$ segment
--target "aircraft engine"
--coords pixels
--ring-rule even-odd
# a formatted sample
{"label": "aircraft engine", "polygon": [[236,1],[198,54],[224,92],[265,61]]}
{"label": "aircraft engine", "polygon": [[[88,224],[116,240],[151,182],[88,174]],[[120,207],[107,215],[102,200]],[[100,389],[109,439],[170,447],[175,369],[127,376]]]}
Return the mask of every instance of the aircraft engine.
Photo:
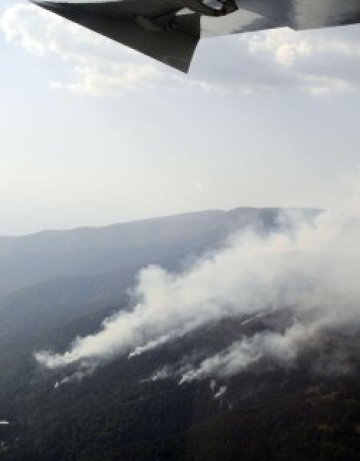
{"label": "aircraft engine", "polygon": [[184,5],[191,10],[199,14],[207,16],[219,17],[224,16],[233,12],[238,9],[235,0],[181,0]]}

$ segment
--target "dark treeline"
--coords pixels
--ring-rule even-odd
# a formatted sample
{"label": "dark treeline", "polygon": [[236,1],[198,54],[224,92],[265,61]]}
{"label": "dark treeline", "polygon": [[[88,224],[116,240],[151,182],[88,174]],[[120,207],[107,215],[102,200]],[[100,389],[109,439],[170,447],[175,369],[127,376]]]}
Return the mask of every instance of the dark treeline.
{"label": "dark treeline", "polygon": [[[236,321],[225,321],[221,324],[207,329],[180,342],[172,344],[130,361],[125,356],[98,369],[93,375],[82,380],[54,388],[54,384],[63,375],[39,369],[29,352],[42,345],[37,335],[9,345],[1,354],[1,390],[0,399],[1,417],[10,421],[10,426],[0,426],[1,459],[5,461],[104,461],[135,460],[139,461],[162,460],[237,460],[348,461],[360,459],[360,376],[356,366],[345,375],[313,373],[311,365],[325,351],[314,351],[301,359],[293,368],[285,370],[273,364],[263,364],[221,384],[227,385],[227,391],[221,399],[215,399],[209,380],[179,386],[175,378],[153,382],[142,381],[157,368],[203,345],[207,337],[207,349],[216,349],[236,334]],[[100,319],[94,316],[51,332],[54,347],[63,347],[76,331],[92,331]],[[352,337],[352,347],[358,350],[357,337]],[[335,348],[342,337],[330,340]]]}

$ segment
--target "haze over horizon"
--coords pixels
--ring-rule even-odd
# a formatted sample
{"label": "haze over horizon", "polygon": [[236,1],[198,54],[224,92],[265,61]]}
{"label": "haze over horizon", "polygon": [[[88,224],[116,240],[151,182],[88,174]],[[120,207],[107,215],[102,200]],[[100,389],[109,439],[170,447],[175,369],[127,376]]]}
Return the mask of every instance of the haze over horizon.
{"label": "haze over horizon", "polygon": [[26,1],[4,0],[0,7],[0,51],[2,63],[0,94],[2,109],[0,116],[0,235],[18,235],[48,229],[94,226],[205,209],[229,209],[241,205],[251,206],[310,207],[333,209],[357,215],[359,208],[358,109],[360,105],[360,30],[359,25],[312,31],[294,32],[285,28],[265,32],[202,40],[189,75],[185,75],[35,7]]}
{"label": "haze over horizon", "polygon": [[7,238],[12,237],[16,238],[27,237],[38,234],[50,232],[67,232],[90,229],[91,230],[101,230],[117,226],[128,225],[145,222],[150,222],[159,220],[183,217],[194,215],[193,216],[210,213],[229,213],[236,210],[256,210],[260,211],[265,210],[300,210],[322,210],[319,208],[285,207],[269,206],[265,207],[249,206],[244,206],[240,205],[233,208],[223,209],[219,208],[209,209],[203,209],[179,212],[153,216],[140,217],[136,219],[100,223],[102,224],[88,225],[85,223],[75,226],[50,228],[45,228],[33,231],[23,233],[7,234],[0,234],[0,238]]}

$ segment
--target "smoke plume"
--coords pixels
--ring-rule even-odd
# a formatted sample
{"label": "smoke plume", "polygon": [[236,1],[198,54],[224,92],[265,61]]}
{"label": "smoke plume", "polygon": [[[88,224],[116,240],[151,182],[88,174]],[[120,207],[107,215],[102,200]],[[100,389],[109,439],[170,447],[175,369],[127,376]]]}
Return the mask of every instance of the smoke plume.
{"label": "smoke plume", "polygon": [[[337,328],[358,322],[360,318],[360,285],[359,281],[360,265],[359,225],[357,221],[327,212],[323,212],[310,221],[298,213],[285,217],[292,223],[291,231],[280,230],[264,236],[248,229],[231,237],[223,248],[215,253],[199,259],[189,268],[180,274],[168,272],[160,267],[152,266],[144,269],[140,272],[134,294],[135,302],[132,310],[123,312],[104,320],[98,332],[89,336],[76,338],[65,353],[42,351],[35,354],[36,360],[48,369],[58,369],[72,365],[81,370],[88,366],[93,370],[103,362],[125,354],[131,359],[192,332],[208,324],[213,324],[226,318],[245,318],[244,322],[250,321],[253,316],[262,316],[289,308],[294,312],[293,322],[281,331],[262,331],[246,337],[241,336],[226,349],[196,364],[189,365],[181,370],[179,379],[181,383],[212,376],[230,376],[241,371],[265,357],[269,357],[281,363],[287,364],[293,361],[304,346],[315,340],[326,329]],[[168,376],[168,372],[160,374],[160,378]]]}

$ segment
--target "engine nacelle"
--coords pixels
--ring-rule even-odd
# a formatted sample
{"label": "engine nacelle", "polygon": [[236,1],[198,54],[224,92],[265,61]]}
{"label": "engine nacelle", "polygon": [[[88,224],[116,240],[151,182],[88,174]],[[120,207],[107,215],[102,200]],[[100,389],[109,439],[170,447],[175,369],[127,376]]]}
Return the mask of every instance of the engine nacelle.
{"label": "engine nacelle", "polygon": [[224,16],[238,10],[235,0],[181,0],[184,5],[191,10],[199,14],[207,16],[218,17]]}

